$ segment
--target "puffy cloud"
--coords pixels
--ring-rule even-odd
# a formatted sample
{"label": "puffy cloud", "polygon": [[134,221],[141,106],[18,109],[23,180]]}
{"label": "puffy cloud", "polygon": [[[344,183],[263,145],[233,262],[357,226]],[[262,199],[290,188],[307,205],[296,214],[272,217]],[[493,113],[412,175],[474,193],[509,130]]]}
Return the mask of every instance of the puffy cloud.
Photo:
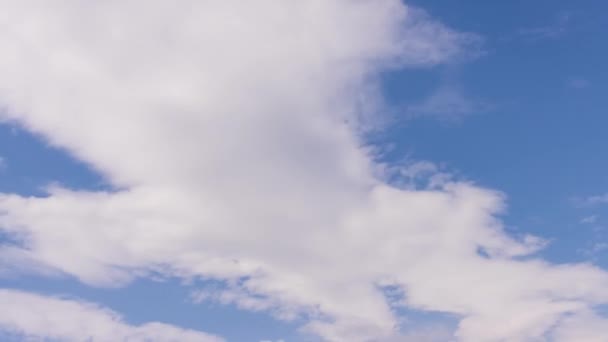
{"label": "puffy cloud", "polygon": [[[47,197],[26,197],[15,194],[0,194],[0,227],[20,242],[0,249],[0,255],[29,270],[71,275],[90,285],[120,286],[152,272],[177,277],[220,280],[222,287],[198,290],[193,298],[234,304],[243,309],[269,312],[281,319],[305,318],[304,330],[331,341],[393,340],[400,337],[398,307],[451,313],[463,319],[454,335],[464,341],[530,340],[552,331],[568,315],[589,311],[594,305],[608,302],[608,273],[589,265],[554,265],[529,257],[544,244],[539,238],[508,236],[495,216],[504,209],[502,194],[452,179],[426,163],[406,170],[377,164],[362,138],[362,131],[377,118],[377,74],[390,67],[427,66],[457,58],[476,41],[473,36],[456,32],[395,0],[219,1],[124,1],[88,2],[71,0],[60,3],[28,0],[18,2],[0,1],[1,40],[0,67],[0,100],[8,109],[3,115],[91,165],[116,187],[114,191],[96,192],[49,187]],[[427,187],[387,185],[387,171],[416,178],[422,172],[432,175]],[[400,290],[402,299],[387,298],[382,289],[389,286]]]}
{"label": "puffy cloud", "polygon": [[0,289],[0,331],[25,338],[39,340],[82,341],[86,340],[97,341],[157,341],[220,342],[224,339],[193,330],[182,329],[174,326],[156,322],[147,323],[139,326],[133,326],[126,324],[117,313],[91,303],[70,299],[43,296],[11,289]]}

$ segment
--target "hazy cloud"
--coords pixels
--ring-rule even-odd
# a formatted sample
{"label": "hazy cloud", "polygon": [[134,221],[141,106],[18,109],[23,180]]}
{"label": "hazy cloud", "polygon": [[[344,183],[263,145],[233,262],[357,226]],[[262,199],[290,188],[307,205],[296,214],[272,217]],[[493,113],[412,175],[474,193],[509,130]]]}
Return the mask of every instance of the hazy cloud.
{"label": "hazy cloud", "polygon": [[586,224],[592,224],[596,222],[598,218],[597,215],[589,215],[591,216],[587,216],[583,218],[582,218],[580,222]]}
{"label": "hazy cloud", "polygon": [[552,23],[545,25],[522,28],[518,30],[518,35],[527,40],[531,41],[535,41],[549,39],[555,39],[560,37],[567,32],[571,25],[573,16],[573,12],[559,12],[554,18]]}
{"label": "hazy cloud", "polygon": [[491,107],[488,104],[478,100],[475,100],[465,95],[460,86],[449,84],[444,84],[437,89],[429,96],[419,103],[411,105],[406,107],[406,115],[410,118],[430,117],[444,121],[458,121],[469,115],[486,111]]}
{"label": "hazy cloud", "polygon": [[579,89],[583,89],[588,87],[591,86],[591,82],[588,80],[584,78],[575,77],[568,80],[568,85],[573,88]]}

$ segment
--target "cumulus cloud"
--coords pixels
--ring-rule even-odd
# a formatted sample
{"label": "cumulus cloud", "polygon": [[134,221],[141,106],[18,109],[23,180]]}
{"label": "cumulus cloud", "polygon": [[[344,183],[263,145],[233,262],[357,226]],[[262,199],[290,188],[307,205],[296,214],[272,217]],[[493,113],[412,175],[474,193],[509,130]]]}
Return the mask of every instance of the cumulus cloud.
{"label": "cumulus cloud", "polygon": [[[560,337],[572,329],[566,318],[594,316],[593,306],[608,302],[608,273],[588,264],[554,265],[532,258],[544,241],[530,236],[509,237],[495,215],[504,211],[504,195],[441,175],[424,187],[388,185],[382,171],[392,169],[378,164],[360,135],[368,121],[378,118],[368,111],[378,99],[373,91],[377,74],[387,68],[428,66],[458,58],[475,42],[474,36],[456,32],[396,0],[216,1],[123,1],[89,2],[71,0],[59,3],[26,0],[1,2],[0,101],[8,110],[0,115],[41,136],[99,171],[116,189],[104,192],[49,187],[46,197],[25,197],[18,194],[0,194],[0,225],[6,234],[18,237],[19,244],[0,248],[1,255],[30,270],[69,275],[94,286],[124,286],[135,278],[160,273],[168,276],[214,280],[223,286],[196,290],[193,298],[233,304],[243,309],[268,312],[279,319],[303,319],[303,330],[330,341],[388,341],[400,338],[398,307],[449,313],[462,319],[453,336],[463,341],[531,340],[556,330]],[[401,175],[437,174],[435,166],[419,164],[418,170],[401,170]],[[401,299],[387,298],[382,289],[388,286],[403,292]]]}
{"label": "cumulus cloud", "polygon": [[182,329],[174,326],[156,322],[147,323],[139,326],[133,326],[125,323],[117,313],[91,303],[70,299],[43,296],[11,289],[0,289],[0,331],[18,337],[30,340],[88,341],[133,341],[198,342],[222,342],[221,338],[197,331]]}

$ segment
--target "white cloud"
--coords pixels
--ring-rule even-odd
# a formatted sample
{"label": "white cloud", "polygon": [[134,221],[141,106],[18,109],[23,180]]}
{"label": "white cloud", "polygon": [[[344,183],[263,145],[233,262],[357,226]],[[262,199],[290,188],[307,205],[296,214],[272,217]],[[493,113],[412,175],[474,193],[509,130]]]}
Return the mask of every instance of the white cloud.
{"label": "white cloud", "polygon": [[558,328],[554,332],[553,337],[556,341],[571,342],[577,342],[581,341],[590,342],[602,342],[606,340],[606,336],[608,336],[608,320],[588,311],[583,311],[583,312],[565,317]]}
{"label": "white cloud", "polygon": [[[26,1],[0,1],[1,46],[0,61],[0,101],[9,108],[5,119],[14,120],[98,169],[120,192],[87,192],[51,187],[47,198],[0,194],[0,227],[23,240],[23,246],[0,249],[0,255],[35,270],[66,274],[92,285],[120,286],[152,272],[181,277],[201,277],[223,281],[224,287],[197,293],[198,299],[232,303],[244,309],[267,311],[284,320],[304,315],[308,322],[303,329],[330,341],[394,340],[399,320],[392,307],[448,312],[463,318],[455,334],[463,341],[531,340],[551,331],[566,315],[589,311],[595,305],[608,302],[608,273],[586,264],[554,265],[538,260],[521,261],[517,256],[529,256],[542,246],[542,241],[530,237],[514,238],[506,235],[495,215],[503,211],[504,197],[499,193],[441,175],[427,188],[393,188],[375,176],[383,166],[374,164],[357,131],[372,113],[361,113],[374,98],[374,83],[378,72],[394,66],[427,66],[454,58],[467,50],[472,38],[449,29],[396,0],[220,1],[191,1],[64,2]],[[402,289],[405,298],[389,304],[379,287],[387,285]],[[421,171],[434,174],[427,164]]]}
{"label": "white cloud", "polygon": [[580,220],[580,223],[587,224],[591,224],[596,223],[598,218],[597,215],[590,215],[585,217]]}
{"label": "white cloud", "polygon": [[158,341],[220,342],[224,339],[201,332],[179,328],[174,326],[156,322],[147,323],[139,326],[127,325],[118,314],[107,309],[94,304],[70,299],[43,296],[11,289],[0,289],[0,331],[22,337],[28,340],[39,340],[82,341],[86,340],[97,341]]}

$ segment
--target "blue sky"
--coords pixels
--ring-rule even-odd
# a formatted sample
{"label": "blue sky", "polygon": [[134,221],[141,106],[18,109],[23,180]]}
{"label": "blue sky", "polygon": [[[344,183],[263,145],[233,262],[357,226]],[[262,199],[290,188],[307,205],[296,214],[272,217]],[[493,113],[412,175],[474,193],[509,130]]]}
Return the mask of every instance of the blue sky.
{"label": "blue sky", "polygon": [[[576,250],[598,239],[592,227],[580,223],[582,218],[597,215],[597,227],[602,225],[602,207],[577,208],[571,200],[602,192],[608,185],[605,175],[606,163],[601,151],[608,139],[602,131],[606,124],[605,110],[602,105],[603,84],[607,76],[605,68],[600,67],[607,53],[603,39],[607,26],[600,16],[606,5],[598,1],[582,1],[575,4],[545,1],[531,3],[517,2],[461,4],[457,11],[439,0],[419,4],[452,26],[479,33],[484,37],[486,55],[473,62],[420,75],[427,83],[453,82],[472,102],[487,103],[487,109],[473,112],[460,122],[438,125],[430,120],[412,122],[396,134],[401,153],[411,150],[414,157],[444,162],[462,172],[464,176],[480,184],[505,191],[509,198],[509,214],[505,219],[513,226],[555,239],[546,256],[561,262],[583,257]],[[395,82],[406,77],[402,74]]]}
{"label": "blue sky", "polygon": [[[0,257],[0,303],[12,309],[0,316],[0,333],[70,341],[141,338],[110,325],[100,334],[43,328],[34,323],[62,313],[58,302],[93,303],[119,313],[131,330],[152,321],[203,332],[231,341],[499,341],[506,337],[516,341],[570,341],[607,336],[602,306],[607,304],[608,254],[608,176],[605,95],[608,23],[604,19],[608,4],[599,0],[482,2],[412,1],[406,5],[418,8],[403,18],[387,8],[407,8],[395,1],[383,1],[360,8],[348,1],[284,10],[277,4],[255,9],[237,3],[211,10],[201,5],[191,13],[220,13],[197,31],[200,36],[222,33],[221,39],[200,42],[197,35],[170,36],[180,11],[154,6],[155,15],[124,24],[124,36],[106,36],[105,15],[137,13],[137,8],[100,8],[99,26],[69,21],[82,8],[49,8],[35,0],[19,6],[0,0],[0,6],[17,14],[43,13],[22,25],[0,18],[11,30],[0,38],[7,42],[3,55],[21,56],[21,63],[8,57],[0,60],[2,120],[0,127],[0,214]],[[384,123],[367,135],[324,119],[336,113],[354,121],[349,107],[356,99],[346,88],[366,93],[368,84],[380,89],[370,118]],[[539,259],[548,278],[581,286],[587,292],[546,286],[530,293],[553,293],[526,303],[527,290],[493,285],[492,272],[521,280]],[[439,274],[453,267],[434,263],[443,250],[460,251],[469,239],[489,253],[472,259],[468,255],[453,270],[488,261],[488,273],[471,271],[476,283],[417,272],[422,269]],[[488,308],[471,297],[469,308],[457,301],[461,285],[472,293],[480,282],[489,284],[479,289],[522,305],[504,310],[513,318],[512,329],[500,336],[492,326],[502,307]],[[422,162],[432,166],[426,177],[450,175],[436,187],[394,184],[360,165],[383,165],[407,174]],[[410,238],[426,228],[439,231],[434,239],[451,236],[450,229],[464,232],[446,245],[429,242],[429,255]],[[50,308],[24,322],[10,315],[26,305],[27,299]],[[401,290],[395,298],[383,292],[386,304],[358,281],[377,288],[384,280]],[[238,12],[245,27],[257,27],[248,38],[223,13]],[[361,255],[383,272],[358,273],[356,256]],[[367,61],[367,55],[404,61],[396,67]],[[158,331],[144,332],[154,340],[183,340],[171,331],[164,338]],[[439,281],[451,286],[428,297],[424,292]],[[44,34],[26,26],[31,22],[55,28]],[[65,22],[87,26],[82,38]],[[361,144],[385,152],[369,158]],[[290,25],[278,19],[304,10]],[[547,315],[515,320],[534,309]],[[419,266],[403,266],[419,256],[427,261]],[[394,254],[379,252],[392,250],[390,240],[402,241]],[[493,238],[494,220],[502,223],[498,239]],[[366,243],[344,241],[367,233]],[[129,50],[129,45],[142,42],[142,52]],[[207,341],[206,336],[192,334],[192,341]],[[391,49],[405,40],[406,51]],[[175,53],[156,59],[175,45]],[[99,49],[87,41],[100,39]],[[258,23],[267,14],[269,25]],[[527,241],[528,233],[541,239]]]}

